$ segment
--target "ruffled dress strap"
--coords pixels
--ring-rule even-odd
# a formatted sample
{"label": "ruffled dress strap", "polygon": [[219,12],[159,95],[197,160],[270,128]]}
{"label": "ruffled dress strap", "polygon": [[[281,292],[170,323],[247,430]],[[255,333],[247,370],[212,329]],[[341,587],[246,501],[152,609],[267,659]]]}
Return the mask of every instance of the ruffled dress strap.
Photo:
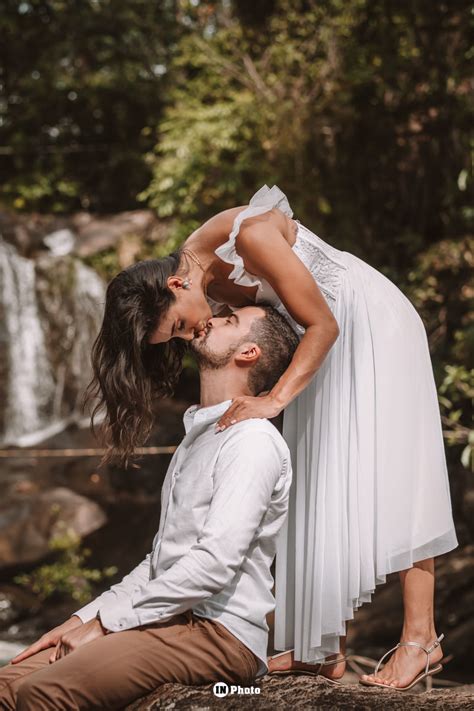
{"label": "ruffled dress strap", "polygon": [[248,207],[241,211],[237,216],[234,221],[232,230],[227,241],[215,250],[215,254],[225,262],[234,265],[234,270],[230,273],[228,278],[241,285],[246,286],[254,286],[260,284],[261,280],[257,277],[246,272],[242,258],[237,253],[235,245],[236,239],[240,229],[241,224],[246,218],[256,216],[264,213],[275,207],[279,209],[285,214],[292,218],[293,212],[286,196],[275,184],[271,189],[265,184],[251,197]]}

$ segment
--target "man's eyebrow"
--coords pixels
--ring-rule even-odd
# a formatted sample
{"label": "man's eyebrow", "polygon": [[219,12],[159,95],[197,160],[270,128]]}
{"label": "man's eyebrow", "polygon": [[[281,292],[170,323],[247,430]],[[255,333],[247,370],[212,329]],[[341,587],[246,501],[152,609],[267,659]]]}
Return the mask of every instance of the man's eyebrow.
{"label": "man's eyebrow", "polygon": [[229,315],[229,319],[230,318],[234,317],[236,320],[236,325],[239,325],[239,319],[236,313],[234,312],[233,312]]}

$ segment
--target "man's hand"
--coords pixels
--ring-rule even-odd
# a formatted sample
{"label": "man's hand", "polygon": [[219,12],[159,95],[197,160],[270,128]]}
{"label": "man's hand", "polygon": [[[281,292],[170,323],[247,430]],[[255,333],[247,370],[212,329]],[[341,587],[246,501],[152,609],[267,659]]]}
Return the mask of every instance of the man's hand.
{"label": "man's hand", "polygon": [[50,663],[54,662],[72,652],[79,647],[99,637],[105,636],[107,633],[103,627],[99,619],[95,618],[78,627],[67,631],[63,633],[57,643],[54,651],[49,659]]}
{"label": "man's hand", "polygon": [[30,656],[50,647],[55,647],[60,641],[63,634],[70,633],[71,631],[83,626],[82,620],[77,616],[74,615],[60,625],[54,628],[40,637],[37,641],[28,647],[19,654],[12,658],[10,663],[15,664]]}

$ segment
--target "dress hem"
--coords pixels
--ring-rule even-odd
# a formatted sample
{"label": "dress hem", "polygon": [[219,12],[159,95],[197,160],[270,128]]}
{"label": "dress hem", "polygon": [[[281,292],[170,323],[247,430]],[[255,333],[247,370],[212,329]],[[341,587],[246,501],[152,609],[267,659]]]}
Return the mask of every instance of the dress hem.
{"label": "dress hem", "polygon": [[[317,657],[312,657],[299,653],[292,647],[287,645],[282,646],[275,643],[274,647],[276,651],[286,651],[294,649],[294,659],[301,662],[312,663],[323,661],[327,656],[339,653],[339,638],[346,635],[346,623],[353,620],[355,612],[364,604],[370,602],[377,587],[386,583],[386,575],[399,572],[412,568],[415,563],[431,558],[446,554],[458,546],[458,542],[454,528],[450,528],[447,532],[423,545],[392,557],[385,573],[376,576],[375,588],[362,592],[358,599],[353,600],[352,615],[347,609],[347,614],[342,622],[341,632],[326,632],[321,635],[321,644],[313,646],[318,650]],[[411,564],[403,562],[411,558]]]}

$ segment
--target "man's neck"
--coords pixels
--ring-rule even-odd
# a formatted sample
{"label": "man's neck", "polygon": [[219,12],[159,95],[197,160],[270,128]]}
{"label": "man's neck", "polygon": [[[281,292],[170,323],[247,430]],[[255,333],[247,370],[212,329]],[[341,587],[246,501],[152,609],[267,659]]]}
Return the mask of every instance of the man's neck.
{"label": "man's neck", "polygon": [[223,369],[221,370],[200,370],[200,403],[201,407],[209,407],[224,401],[241,396],[252,396],[247,386],[246,382],[242,382],[239,376],[240,374]]}

